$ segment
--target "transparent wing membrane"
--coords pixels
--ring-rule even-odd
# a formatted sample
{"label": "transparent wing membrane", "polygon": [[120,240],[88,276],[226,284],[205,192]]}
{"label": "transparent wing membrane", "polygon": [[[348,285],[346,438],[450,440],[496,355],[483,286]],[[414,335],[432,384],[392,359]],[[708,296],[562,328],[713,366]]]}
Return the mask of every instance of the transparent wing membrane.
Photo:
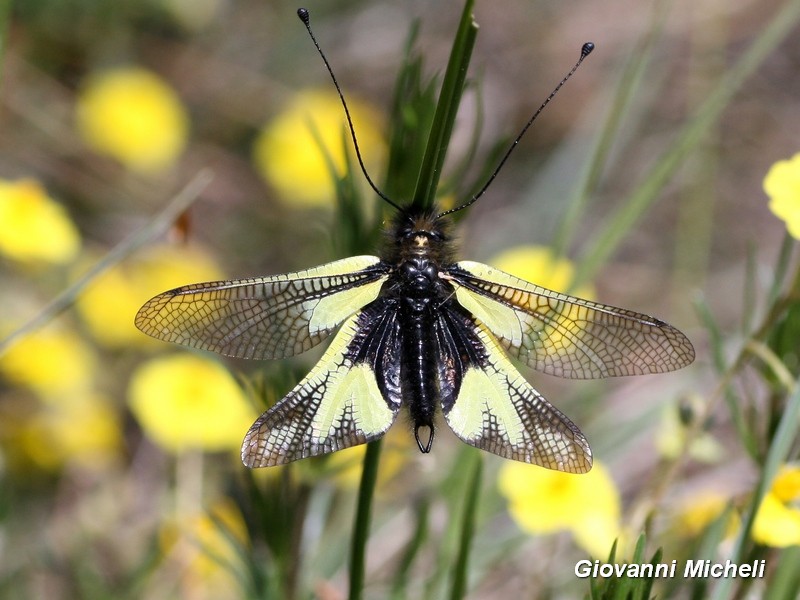
{"label": "transparent wing membrane", "polygon": [[295,355],[311,348],[326,338],[339,323],[377,297],[386,275],[377,257],[359,256],[338,261],[303,271],[269,277],[215,282],[189,285],[160,294],[146,303],[136,315],[135,325],[145,333],[162,340],[211,351],[233,357],[255,359],[276,359]]}
{"label": "transparent wing membrane", "polygon": [[262,415],[248,431],[242,446],[242,461],[248,467],[274,466],[362,444],[381,437],[394,421],[400,406],[399,381],[389,381],[399,373],[399,357],[396,340],[399,329],[394,315],[384,312],[380,314],[366,314],[362,312],[349,318],[337,334],[323,357],[306,377],[281,401]]}
{"label": "transparent wing membrane", "polygon": [[449,358],[457,353],[462,356],[461,362],[447,361],[458,365],[458,372],[449,378],[460,382],[452,402],[443,403],[443,411],[446,421],[455,434],[466,443],[509,459],[535,464],[547,468],[572,473],[583,473],[591,470],[592,456],[588,443],[578,428],[562,413],[543,398],[515,369],[496,340],[481,326],[473,325],[472,332],[442,337],[453,340],[469,338],[467,352],[458,341],[445,345],[444,354]]}
{"label": "transparent wing membrane", "polygon": [[694,360],[694,349],[685,335],[673,327],[653,317],[627,310],[596,303],[545,289],[483,264],[463,261],[448,271],[448,278],[455,286],[457,300],[493,333],[510,353],[537,370],[562,377],[584,379],[666,372],[686,366]]}

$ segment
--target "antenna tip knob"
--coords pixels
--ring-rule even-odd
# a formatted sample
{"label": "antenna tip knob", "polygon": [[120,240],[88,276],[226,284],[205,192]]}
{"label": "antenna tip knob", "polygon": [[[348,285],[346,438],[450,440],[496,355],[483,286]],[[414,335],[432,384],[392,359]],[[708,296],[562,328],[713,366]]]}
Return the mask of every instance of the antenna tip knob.
{"label": "antenna tip knob", "polygon": [[595,48],[595,44],[592,42],[587,42],[582,46],[581,51],[581,59],[586,58]]}
{"label": "antenna tip knob", "polygon": [[305,8],[298,8],[297,13],[298,17],[307,25],[308,25],[310,20],[310,16],[309,11]]}

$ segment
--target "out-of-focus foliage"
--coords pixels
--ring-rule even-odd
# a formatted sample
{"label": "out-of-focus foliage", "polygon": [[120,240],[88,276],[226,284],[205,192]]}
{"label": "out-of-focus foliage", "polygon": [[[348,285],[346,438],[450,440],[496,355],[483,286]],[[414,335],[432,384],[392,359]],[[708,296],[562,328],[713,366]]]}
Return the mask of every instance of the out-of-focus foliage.
{"label": "out-of-focus foliage", "polygon": [[[797,426],[783,422],[797,407],[800,278],[796,242],[800,210],[800,82],[795,72],[800,53],[797,0],[744,3],[697,2],[690,6],[620,0],[590,4],[509,2],[502,7],[475,0],[480,32],[440,182],[440,205],[462,203],[490,174],[507,143],[574,62],[581,44],[591,38],[598,48],[537,121],[482,199],[458,218],[459,258],[484,261],[543,286],[661,316],[688,333],[698,352],[697,365],[678,373],[604,383],[557,380],[522,370],[540,391],[579,424],[591,441],[597,465],[588,476],[558,474],[488,456],[479,464],[441,424],[433,453],[420,456],[402,416],[382,444],[367,550],[365,598],[439,597],[464,587],[472,598],[622,596],[631,588],[664,597],[794,597],[799,540]],[[363,448],[252,473],[240,464],[238,445],[254,417],[285,394],[319,354],[268,364],[233,361],[156,342],[135,329],[132,318],[152,295],[190,282],[291,272],[349,253],[376,253],[388,208],[377,201],[361,177],[337,97],[293,7],[279,3],[223,0],[16,0],[5,24],[0,1],[0,281],[0,343],[145,224],[203,167],[213,170],[214,180],[167,234],[92,279],[71,307],[0,353],[0,597],[295,598],[344,596]],[[311,2],[312,22],[349,99],[364,160],[374,179],[401,205],[412,199],[457,18],[451,3]],[[582,581],[573,572],[578,559],[606,559],[616,535],[615,560],[768,560],[767,578],[750,580]],[[744,86],[731,77],[753,66]]]}

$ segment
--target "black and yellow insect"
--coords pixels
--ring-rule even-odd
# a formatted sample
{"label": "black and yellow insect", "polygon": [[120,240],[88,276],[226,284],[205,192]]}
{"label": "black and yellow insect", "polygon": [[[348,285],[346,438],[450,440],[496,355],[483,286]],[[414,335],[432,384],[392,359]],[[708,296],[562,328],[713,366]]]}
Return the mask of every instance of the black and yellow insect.
{"label": "black and yellow insect", "polygon": [[592,467],[591,449],[577,426],[542,397],[513,367],[506,352],[537,370],[561,377],[583,379],[666,372],[688,365],[694,358],[693,346],[681,332],[656,318],[547,290],[486,265],[467,261],[455,262],[447,212],[413,206],[399,208],[390,226],[381,256],[356,256],[302,271],[277,276],[187,285],[158,295],[142,306],[134,322],[143,332],[160,339],[239,358],[280,359],[312,349],[339,328],[324,356],[299,384],[255,422],[245,436],[241,460],[249,467],[274,466],[380,439],[405,405],[421,452],[430,452],[434,438],[434,420],[437,404],[452,431],[466,443],[504,457],[573,473],[584,473]]}

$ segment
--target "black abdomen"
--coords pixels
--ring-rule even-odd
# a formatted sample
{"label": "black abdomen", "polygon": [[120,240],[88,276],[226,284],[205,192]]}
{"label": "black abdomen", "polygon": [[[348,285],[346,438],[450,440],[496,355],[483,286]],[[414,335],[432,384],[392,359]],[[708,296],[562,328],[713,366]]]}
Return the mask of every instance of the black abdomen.
{"label": "black abdomen", "polygon": [[[403,400],[407,405],[414,428],[415,437],[422,452],[429,452],[432,446],[434,435],[434,427],[433,422],[438,395],[436,346],[434,336],[434,320],[429,304],[434,301],[429,298],[419,299],[403,298],[400,317],[402,332],[401,385]],[[427,427],[428,433],[420,431]]]}

